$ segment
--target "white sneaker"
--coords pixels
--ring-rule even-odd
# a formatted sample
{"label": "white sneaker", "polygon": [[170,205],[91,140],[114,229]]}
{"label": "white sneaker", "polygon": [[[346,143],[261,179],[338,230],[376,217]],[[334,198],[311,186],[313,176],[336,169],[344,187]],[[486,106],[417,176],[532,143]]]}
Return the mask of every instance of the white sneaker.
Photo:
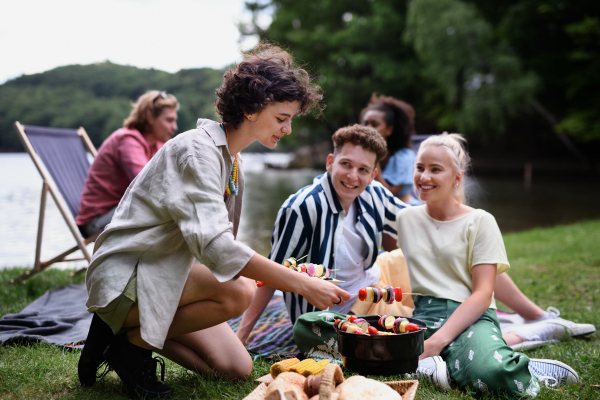
{"label": "white sneaker", "polygon": [[560,318],[560,312],[556,307],[549,306],[540,318],[533,320],[526,320],[517,314],[501,314],[497,315],[498,319],[501,324],[501,331],[504,333],[509,333],[516,330],[518,325],[531,324],[536,324],[541,322],[545,322],[557,324],[561,324],[566,328],[564,336],[569,335],[575,337],[594,333],[596,330],[595,326],[590,324],[580,324]]}
{"label": "white sneaker", "polygon": [[554,340],[538,340],[526,341],[510,346],[513,350],[520,351],[535,348],[542,347],[549,344],[556,343],[560,343],[558,342],[560,341],[552,339]]}
{"label": "white sneaker", "polygon": [[542,341],[559,340],[568,337],[569,333],[564,325],[560,323],[554,323],[553,319],[548,321],[543,321],[532,324],[526,324],[513,327],[502,333],[512,333],[524,339],[524,341]]}
{"label": "white sneaker", "polygon": [[590,324],[580,324],[576,323],[560,318],[557,319],[547,320],[540,322],[550,325],[554,325],[562,327],[558,329],[564,330],[563,336],[568,336],[575,337],[582,336],[594,333],[596,330],[595,326]]}
{"label": "white sneaker", "polygon": [[590,324],[580,324],[570,321],[564,319],[559,317],[560,311],[553,307],[548,307],[546,312],[544,312],[544,315],[535,321],[538,321],[549,324],[557,324],[563,326],[562,330],[564,331],[563,336],[567,336],[568,335],[573,337],[585,335],[590,334],[595,332],[596,330],[595,326]]}
{"label": "white sneaker", "polygon": [[450,375],[445,361],[439,356],[434,356],[419,360],[419,364],[416,373],[417,377],[429,380],[441,388],[446,390],[450,390]]}
{"label": "white sneaker", "polygon": [[535,375],[539,382],[544,383],[549,387],[554,387],[563,384],[577,384],[579,380],[578,374],[569,366],[559,361],[542,359],[530,359],[528,367],[530,372]]}
{"label": "white sneaker", "polygon": [[547,319],[540,322],[528,324],[510,326],[501,331],[504,333],[513,333],[521,337],[527,341],[545,341],[565,339],[570,336],[573,337],[594,333],[596,330],[594,326],[590,324],[579,324],[559,318]]}

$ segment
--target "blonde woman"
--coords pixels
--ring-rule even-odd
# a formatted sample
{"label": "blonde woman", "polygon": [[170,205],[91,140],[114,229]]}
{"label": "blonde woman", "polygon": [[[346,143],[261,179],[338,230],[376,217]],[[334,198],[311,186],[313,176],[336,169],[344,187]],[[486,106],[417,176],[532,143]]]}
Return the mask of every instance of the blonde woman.
{"label": "blonde woman", "polygon": [[123,127],[111,134],[102,144],[94,161],[89,170],[81,197],[80,206],[76,222],[85,238],[102,231],[110,221],[118,204],[125,193],[128,186],[160,148],[173,136],[177,129],[177,111],[180,105],[174,95],[154,90],[141,95],[134,104],[129,116],[124,121]]}
{"label": "blonde woman", "polygon": [[425,321],[428,326],[425,336],[425,349],[421,359],[440,358],[447,364],[450,378],[460,387],[475,394],[491,393],[535,397],[539,391],[539,380],[553,386],[562,383],[578,383],[578,374],[568,366],[558,361],[531,359],[509,347],[524,339],[512,334],[502,335],[496,315],[493,292],[496,275],[510,269],[501,233],[493,216],[482,209],[474,209],[464,203],[463,177],[469,163],[469,157],[465,150],[465,140],[458,134],[443,134],[429,138],[421,144],[416,159],[413,182],[424,205],[402,209],[397,215],[398,244],[406,256],[413,291],[423,294],[416,298],[413,317]]}

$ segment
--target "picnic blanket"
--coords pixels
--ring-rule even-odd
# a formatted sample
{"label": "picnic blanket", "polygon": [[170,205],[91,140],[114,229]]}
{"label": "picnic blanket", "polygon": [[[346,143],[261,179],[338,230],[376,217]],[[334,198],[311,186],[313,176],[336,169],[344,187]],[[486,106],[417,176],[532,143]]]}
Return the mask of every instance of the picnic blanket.
{"label": "picnic blanket", "polygon": [[44,342],[57,345],[68,345],[86,340],[93,314],[88,313],[85,304],[87,297],[85,284],[71,285],[48,291],[17,314],[6,314],[0,320],[0,343],[4,344],[22,341]]}
{"label": "picnic blanket", "polygon": [[[283,357],[296,355],[299,351],[293,339],[292,330],[293,326],[287,312],[283,297],[280,295],[274,297],[267,306],[250,335],[246,344],[246,348],[251,352],[257,355],[267,358],[277,355]],[[236,332],[242,317],[241,316],[227,322]]]}
{"label": "picnic blanket", "polygon": [[[85,304],[87,297],[85,284],[71,285],[48,291],[17,314],[6,314],[0,320],[0,344],[6,344],[20,342],[43,342],[56,345],[70,347],[86,340],[93,314],[88,313]],[[278,355],[283,357],[295,354],[299,351],[293,342],[292,328],[282,296],[275,296],[262,314],[249,338],[246,347],[250,352],[263,357]],[[228,321],[229,325],[236,330],[241,320],[241,316]]]}

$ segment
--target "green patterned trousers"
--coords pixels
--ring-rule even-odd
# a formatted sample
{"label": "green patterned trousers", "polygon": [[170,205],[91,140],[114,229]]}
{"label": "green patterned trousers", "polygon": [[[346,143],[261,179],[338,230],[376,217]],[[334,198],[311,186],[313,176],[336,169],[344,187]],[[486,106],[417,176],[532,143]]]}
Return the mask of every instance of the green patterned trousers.
{"label": "green patterned trousers", "polygon": [[[514,351],[504,342],[495,310],[489,308],[476,322],[462,333],[451,343],[443,349],[440,355],[445,361],[453,381],[464,390],[476,396],[480,396],[484,393],[497,394],[505,394],[511,397],[536,397],[539,392],[539,384],[537,378],[531,374],[528,368],[529,358],[523,354]],[[412,317],[426,322],[428,327],[425,336],[426,340],[439,330],[461,303],[450,300],[426,296],[418,296],[415,301],[416,307]]]}

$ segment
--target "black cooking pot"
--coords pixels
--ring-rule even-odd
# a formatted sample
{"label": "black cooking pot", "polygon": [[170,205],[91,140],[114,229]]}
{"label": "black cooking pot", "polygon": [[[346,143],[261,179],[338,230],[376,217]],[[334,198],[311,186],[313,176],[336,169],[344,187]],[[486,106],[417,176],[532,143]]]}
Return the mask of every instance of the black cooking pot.
{"label": "black cooking pot", "polygon": [[[334,327],[337,332],[339,353],[343,356],[343,366],[349,370],[364,375],[394,375],[417,372],[419,357],[424,351],[424,330],[392,335],[362,335],[341,331]],[[392,332],[382,327],[377,323],[380,316],[360,316],[380,331]],[[409,322],[417,324],[420,328],[427,328],[426,323],[420,320],[408,317]]]}

